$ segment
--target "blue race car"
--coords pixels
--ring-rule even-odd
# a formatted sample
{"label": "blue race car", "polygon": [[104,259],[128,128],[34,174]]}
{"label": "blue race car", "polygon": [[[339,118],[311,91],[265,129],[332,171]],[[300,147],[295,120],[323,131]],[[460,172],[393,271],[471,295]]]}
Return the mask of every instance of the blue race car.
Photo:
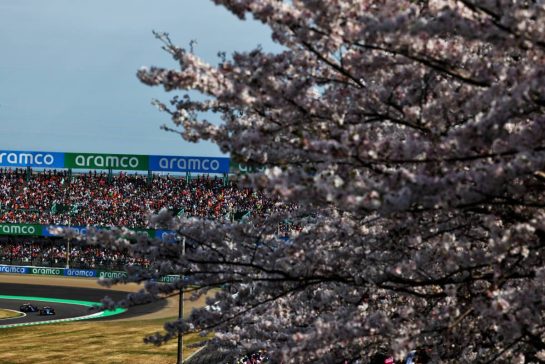
{"label": "blue race car", "polygon": [[29,303],[23,303],[19,308],[20,311],[23,312],[38,312],[38,307]]}
{"label": "blue race car", "polygon": [[39,311],[39,315],[44,316],[55,315],[55,310],[51,307],[47,306],[43,306]]}

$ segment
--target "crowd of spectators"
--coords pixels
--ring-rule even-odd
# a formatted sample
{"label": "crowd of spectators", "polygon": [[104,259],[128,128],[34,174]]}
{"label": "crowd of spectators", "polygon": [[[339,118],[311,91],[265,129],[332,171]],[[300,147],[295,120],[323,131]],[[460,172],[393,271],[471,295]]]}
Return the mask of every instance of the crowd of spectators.
{"label": "crowd of spectators", "polygon": [[[130,174],[123,172],[116,174],[93,171],[73,175],[69,170],[46,170],[37,172],[30,169],[14,169],[0,168],[0,223],[84,226],[120,226],[132,228],[146,228],[149,215],[167,207],[175,215],[236,221],[252,214],[266,214],[275,208],[274,202],[246,188],[239,188],[235,183],[220,176],[198,175],[191,179],[184,176]],[[66,244],[60,239],[37,239],[22,242],[20,238],[0,242],[0,264],[58,267],[65,266],[67,258]],[[132,264],[146,265],[146,262],[138,261],[122,253],[94,247],[81,247],[75,246],[70,248],[68,258],[72,266],[79,268],[119,269]],[[290,228],[288,223],[278,227],[279,234],[286,235]]]}
{"label": "crowd of spectators", "polygon": [[154,175],[150,176],[122,173],[115,175],[94,172],[72,175],[66,171],[48,170],[36,173],[23,169],[0,169],[0,223],[26,223],[82,226],[92,225],[105,226],[145,227],[147,217],[163,208],[171,209],[175,214],[217,219],[231,219],[249,212],[265,213],[275,205],[269,200],[245,188],[239,188],[232,182],[227,182],[221,177],[200,176],[190,179],[182,177]]}
{"label": "crowd of spectators", "polygon": [[[30,240],[24,241],[20,240],[15,241],[11,240],[0,242],[0,264],[7,265],[35,266],[46,267],[65,267],[68,263],[71,268],[88,269],[121,270],[128,266],[134,265],[147,266],[148,262],[144,260],[134,258],[119,251],[114,251],[94,246],[71,246],[58,240],[54,241],[42,241]],[[69,249],[70,253],[67,257],[67,249]]]}

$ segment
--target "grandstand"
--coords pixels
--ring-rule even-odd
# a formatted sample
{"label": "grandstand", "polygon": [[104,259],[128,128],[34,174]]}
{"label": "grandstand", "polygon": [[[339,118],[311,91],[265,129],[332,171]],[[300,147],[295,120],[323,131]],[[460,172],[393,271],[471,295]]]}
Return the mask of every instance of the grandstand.
{"label": "grandstand", "polygon": [[28,152],[0,151],[0,265],[54,267],[115,271],[134,264],[146,266],[148,262],[132,258],[122,252],[87,246],[74,246],[57,234],[58,227],[69,228],[83,235],[89,226],[101,229],[113,227],[125,227],[146,233],[152,237],[163,238],[170,235],[168,231],[147,229],[147,219],[150,213],[155,213],[164,208],[179,216],[191,216],[232,221],[247,216],[252,212],[264,213],[272,209],[275,204],[249,189],[238,188],[229,178],[229,170],[233,168],[228,158],[90,154],[84,153]]}

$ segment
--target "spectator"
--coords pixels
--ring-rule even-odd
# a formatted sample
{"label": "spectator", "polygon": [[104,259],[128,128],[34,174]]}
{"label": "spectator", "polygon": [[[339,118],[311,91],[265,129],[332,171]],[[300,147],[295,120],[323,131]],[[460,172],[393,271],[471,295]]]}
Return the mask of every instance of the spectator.
{"label": "spectator", "polygon": [[[47,170],[37,173],[30,170],[0,168],[0,223],[85,226],[120,226],[132,228],[146,228],[148,215],[164,208],[172,210],[174,214],[213,219],[243,219],[252,214],[267,214],[278,208],[278,204],[247,188],[238,188],[235,183],[225,183],[220,177],[200,176],[190,180],[168,176],[149,176],[123,173],[114,176],[103,173],[91,172],[73,175],[67,171]],[[36,238],[32,241],[13,240],[9,242],[0,243],[0,264],[9,264],[60,267],[65,265],[67,254],[65,245],[61,240]],[[132,258],[120,251],[109,251],[93,247],[71,247],[69,254],[70,265],[79,268],[121,269],[125,266],[136,264],[146,266],[148,262]],[[286,222],[278,227],[278,234],[284,238],[297,227]]]}
{"label": "spectator", "polygon": [[[272,210],[274,205],[271,201],[248,189],[239,188],[233,182],[224,186],[224,180],[218,177],[200,176],[188,182],[185,178],[175,178],[171,176],[154,176],[151,180],[142,175],[121,173],[110,178],[104,173],[92,172],[71,176],[65,171],[49,170],[28,175],[24,170],[0,169],[0,223],[28,223],[62,225],[85,226],[89,225],[106,226],[145,227],[147,216],[165,207],[177,213],[204,218],[222,219],[233,218],[236,214],[265,213]],[[56,207],[67,207],[62,209]]]}
{"label": "spectator", "polygon": [[[0,264],[54,267],[64,267],[66,264],[67,252],[67,246],[58,239],[51,241],[47,241],[44,238],[40,241],[14,241],[0,242]],[[90,269],[121,270],[126,266],[135,265],[146,267],[149,265],[149,261],[132,257],[125,252],[121,251],[115,251],[93,246],[74,246],[70,248],[69,260],[71,268]]]}

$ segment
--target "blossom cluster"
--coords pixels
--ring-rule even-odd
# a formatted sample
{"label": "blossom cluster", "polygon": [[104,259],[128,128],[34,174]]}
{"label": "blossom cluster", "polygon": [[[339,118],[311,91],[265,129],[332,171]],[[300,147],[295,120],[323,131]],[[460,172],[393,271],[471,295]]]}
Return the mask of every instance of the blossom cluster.
{"label": "blossom cluster", "polygon": [[[167,222],[198,245],[184,256],[157,245],[153,255],[166,269],[184,273],[202,291],[219,285],[239,292],[235,296],[226,289],[216,294],[217,310],[199,310],[178,326],[167,326],[167,339],[179,327],[214,333],[216,344],[244,352],[266,348],[273,358],[283,358],[285,363],[334,363],[349,358],[355,361],[378,352],[392,353],[398,361],[414,348],[425,348],[434,362],[457,363],[495,362],[508,363],[539,362],[545,349],[545,199],[544,188],[545,163],[545,6],[543,1],[489,0],[327,0],[214,0],[242,19],[250,16],[268,26],[282,50],[274,54],[261,49],[237,53],[213,66],[173,43],[167,34],[157,34],[179,65],[179,69],[143,68],[137,74],[143,83],[173,91],[197,91],[204,95],[205,102],[187,95],[158,105],[169,114],[182,136],[190,141],[211,140],[237,161],[252,166],[266,166],[266,171],[245,175],[245,181],[259,191],[298,208],[264,214],[242,224],[185,219]],[[286,218],[302,228],[287,242],[278,238],[271,226]],[[218,125],[205,119],[212,112],[222,117]],[[134,249],[148,256],[144,241]],[[174,292],[180,285],[161,286]]]}

